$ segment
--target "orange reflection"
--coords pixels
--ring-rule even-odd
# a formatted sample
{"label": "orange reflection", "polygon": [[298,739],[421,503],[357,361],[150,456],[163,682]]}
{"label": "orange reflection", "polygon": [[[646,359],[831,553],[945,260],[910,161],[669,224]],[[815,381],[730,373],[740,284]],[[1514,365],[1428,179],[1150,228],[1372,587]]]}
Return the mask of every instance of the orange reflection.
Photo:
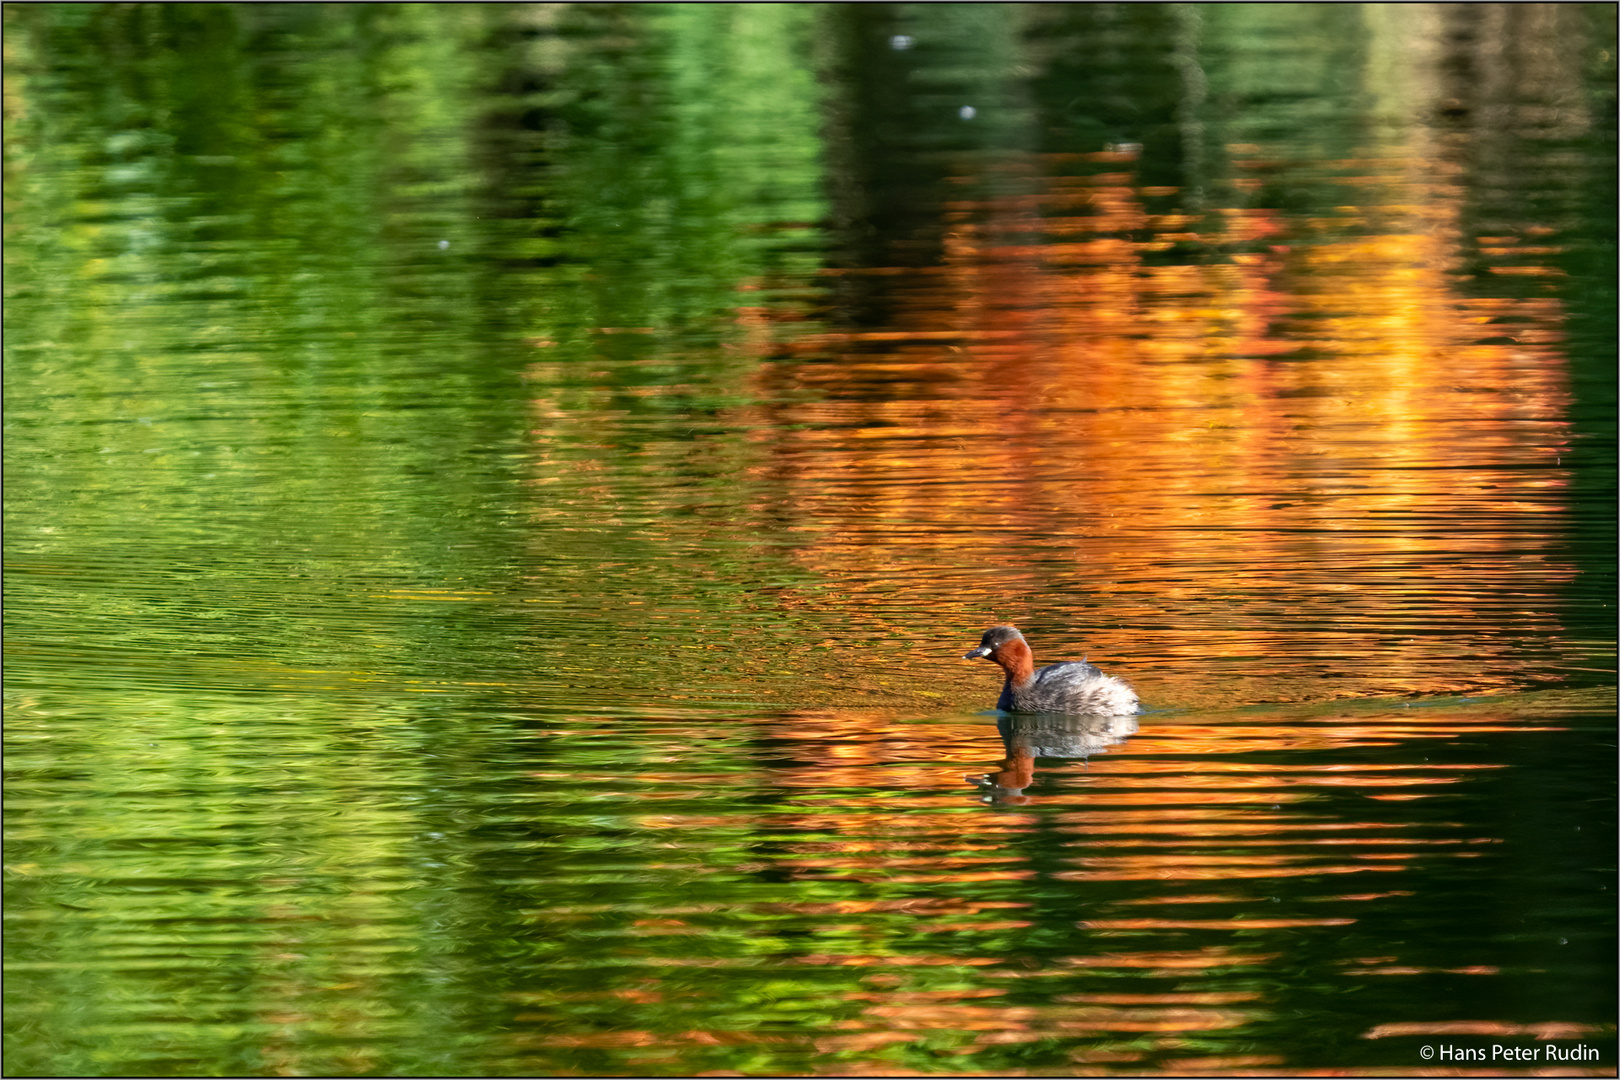
{"label": "orange reflection", "polygon": [[[1230,1033],[1268,1019],[1278,1000],[1247,980],[1251,973],[1304,961],[1303,943],[1368,934],[1385,904],[1423,888],[1422,865],[1487,852],[1498,841],[1460,811],[1457,821],[1408,815],[1375,796],[1416,787],[1444,792],[1488,772],[1477,762],[1427,762],[1410,755],[1347,751],[1514,728],[1504,707],[1487,702],[1426,711],[1362,705],[1203,716],[1197,724],[1141,717],[1133,734],[1093,729],[1081,718],[1027,724],[919,723],[877,713],[811,709],[751,719],[746,740],[728,730],[711,754],[703,726],[674,720],[636,743],[639,763],[590,773],[548,772],[534,797],[555,791],[633,826],[619,843],[645,845],[631,872],[724,880],[728,902],[679,904],[650,892],[644,905],[572,903],[524,915],[545,931],[647,946],[615,958],[619,982],[575,993],[617,1009],[676,1009],[686,999],[647,977],[659,969],[817,969],[843,1007],[814,1038],[817,1052],[846,1054],[910,1044],[931,1049],[948,1031],[950,1055],[1056,1039],[1080,1039],[1073,1062],[1164,1060],[1166,1054],[1200,1052],[1197,1033]],[[1431,957],[1390,954],[1364,946],[1326,971],[1339,982],[1371,984],[1405,976],[1501,978],[1492,965],[1435,966]],[[984,807],[960,778],[1000,750],[1003,768],[1026,768],[1022,808]],[[656,1044],[639,1041],[659,1026],[635,1019],[624,1032],[591,1033],[596,1049],[700,1045],[701,1033],[675,1033]],[[554,994],[523,1002],[522,1022],[541,1026],[575,998]],[[1073,930],[1074,953],[1054,956],[1031,946],[1057,924]],[[657,955],[685,938],[714,940],[716,956]],[[754,942],[724,929],[738,919],[789,931]],[[558,885],[593,884],[604,869],[588,859]],[[739,789],[774,792],[771,803],[730,804]],[[570,1048],[536,1031],[520,1037],[531,1045]],[[1081,882],[1058,900],[1053,882]],[[767,747],[752,763],[743,749],[755,742]],[[585,720],[581,732],[609,735]]]}
{"label": "orange reflection", "polygon": [[1177,992],[1146,994],[1108,993],[1072,994],[1056,995],[1054,1001],[1092,1004],[1136,1005],[1159,1004],[1201,1004],[1205,1005],[1232,1004],[1258,1000],[1262,997],[1261,993],[1250,991],[1232,992]]}
{"label": "orange reflection", "polygon": [[1264,1067],[1280,1067],[1286,1062],[1284,1057],[1269,1055],[1222,1055],[1172,1059],[1164,1062],[1164,1069],[1193,1074],[1216,1074],[1222,1072],[1254,1069]]}
{"label": "orange reflection", "polygon": [[[600,773],[536,772],[536,797],[588,801],[638,827],[647,846],[642,868],[691,876],[773,874],[788,881],[926,886],[935,896],[829,900],[766,907],[776,915],[829,916],[818,931],[853,932],[861,916],[909,916],[894,932],[987,934],[1032,926],[1024,899],[970,900],[952,891],[978,882],[1022,886],[1038,877],[1095,882],[1170,882],[1183,887],[1161,896],[1110,896],[1117,905],[1156,904],[1157,913],[1089,912],[1076,924],[1101,932],[1154,929],[1274,929],[1345,925],[1358,919],[1356,907],[1410,894],[1411,889],[1358,887],[1294,897],[1294,902],[1337,906],[1337,910],[1258,910],[1251,890],[1201,891],[1199,882],[1231,883],[1403,872],[1421,860],[1472,858],[1499,841],[1454,822],[1383,816],[1369,810],[1391,789],[1449,789],[1500,763],[1346,760],[1345,749],[1437,736],[1509,729],[1498,710],[1479,706],[1429,711],[1430,724],[1418,727],[1399,708],[1310,723],[1273,711],[1270,722],[1165,723],[1128,736],[1120,718],[1004,717],[999,725],[912,723],[876,714],[810,710],[755,721],[776,749],[753,773],[715,769],[702,750],[703,729],[678,722],[638,745],[644,758],[661,766]],[[1009,756],[978,787],[999,793],[1002,808],[984,814],[960,788],[961,764],[984,759],[998,741]],[[665,906],[628,931],[653,936],[701,932],[703,911]],[[690,806],[745,787],[781,793],[769,810]],[[1238,754],[1250,748],[1329,750],[1329,763]],[[548,919],[578,918],[581,908],[547,912]],[[1040,814],[1005,809],[1015,798]],[[1198,904],[1204,912],[1168,910]],[[1338,808],[1323,816],[1324,799]]]}
{"label": "orange reflection", "polygon": [[[846,995],[846,1000],[869,1003],[858,1016],[834,1023],[841,1033],[817,1039],[817,1050],[831,1053],[873,1048],[914,1040],[929,1032],[949,1031],[960,1042],[952,1052],[967,1055],[989,1047],[1029,1043],[1052,1038],[1131,1036],[1129,1044],[1094,1043],[1074,1048],[1075,1061],[1136,1062],[1154,1049],[1172,1048],[1189,1032],[1216,1032],[1241,1028],[1263,1015],[1256,1005],[1261,995],[1248,991],[1070,994],[1055,995],[1041,1004],[1005,1001],[1007,990],[994,986],[959,986],[927,990],[916,989],[892,974],[876,973],[867,980],[869,989]],[[1201,970],[1215,972],[1267,963],[1269,956],[1215,948],[1174,952],[1134,952],[1063,958],[1054,967],[1037,970],[995,967],[981,972],[984,976],[1016,978],[1058,974],[1066,969],[1123,970],[1140,977],[1182,979]]]}
{"label": "orange reflection", "polygon": [[[1529,669],[1503,622],[1540,634],[1558,631],[1551,619],[1504,597],[1557,588],[1573,571],[1551,554],[1568,480],[1559,463],[1570,439],[1561,308],[1551,292],[1478,297],[1464,290],[1463,191],[1427,151],[1336,165],[1364,173],[1364,204],[1304,220],[1250,207],[1160,215],[1147,214],[1131,174],[1071,157],[1026,158],[1017,172],[1023,194],[945,207],[946,260],[939,270],[867,273],[871,284],[888,282],[892,325],[880,331],[786,333],[776,349],[802,361],[762,365],[755,373],[756,416],[771,459],[761,466],[816,541],[797,551],[808,567],[850,586],[833,599],[865,626],[907,637],[912,609],[960,632],[1033,612],[1081,633],[1094,654],[1141,670],[1195,672],[1224,655],[1245,657],[1222,691],[1201,687],[1199,700],[1321,698],[1327,673],[1335,694],[1402,695],[1516,687]],[[1152,256],[1180,242],[1225,255],[1199,265],[1164,265]],[[1518,269],[1544,269],[1555,248],[1517,246]],[[876,605],[872,582],[904,602]],[[969,677],[945,675],[972,701]]]}
{"label": "orange reflection", "polygon": [[1164,971],[1262,965],[1276,959],[1276,954],[1239,953],[1225,947],[1213,947],[1207,949],[1192,951],[1176,951],[1113,953],[1095,956],[1061,958],[1058,963],[1066,967],[1141,969]]}
{"label": "orange reflection", "polygon": [[1383,965],[1370,968],[1349,968],[1344,973],[1348,975],[1422,975],[1440,973],[1450,974],[1495,975],[1500,974],[1500,968],[1488,965],[1479,965],[1457,968],[1432,968],[1404,965]]}
{"label": "orange reflection", "polygon": [[1076,924],[1088,929],[1105,930],[1176,929],[1209,929],[1228,930],[1289,928],[1312,926],[1342,926],[1354,924],[1357,920],[1345,918],[1305,919],[1269,918],[1245,919],[1138,919],[1099,919],[1083,920]]}
{"label": "orange reflection", "polygon": [[1232,857],[1203,857],[1172,855],[1158,858],[1091,858],[1079,860],[1085,869],[1053,872],[1052,877],[1062,880],[1217,880],[1296,877],[1400,870],[1400,866],[1336,864],[1328,865],[1282,856],[1247,859]]}

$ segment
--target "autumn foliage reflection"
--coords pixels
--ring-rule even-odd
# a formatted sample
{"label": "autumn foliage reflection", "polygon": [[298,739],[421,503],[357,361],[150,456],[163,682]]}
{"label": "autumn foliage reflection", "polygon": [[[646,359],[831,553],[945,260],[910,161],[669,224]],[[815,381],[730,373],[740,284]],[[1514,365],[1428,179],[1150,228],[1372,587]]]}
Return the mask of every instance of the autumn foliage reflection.
{"label": "autumn foliage reflection", "polygon": [[[1459,191],[1440,167],[1416,156],[1337,163],[1323,168],[1362,173],[1363,205],[1300,218],[1248,207],[1155,213],[1131,174],[1127,154],[1034,157],[1008,175],[1015,194],[945,206],[945,264],[933,270],[837,270],[884,294],[897,323],[881,330],[780,331],[776,351],[794,359],[759,366],[754,384],[769,471],[798,519],[813,522],[819,540],[801,552],[806,564],[830,578],[926,591],[929,618],[954,629],[1035,612],[1103,656],[1206,680],[1223,656],[1245,659],[1220,693],[1270,699],[1508,688],[1522,673],[1502,624],[1556,637],[1560,627],[1510,597],[1567,583],[1573,571],[1552,552],[1567,480],[1560,461],[1570,439],[1559,302],[1546,290],[1480,296],[1460,271],[1481,238],[1465,235]],[[1526,273],[1555,249],[1502,243],[1493,247]],[[888,631],[908,632],[854,594],[847,602]],[[1238,167],[1255,148],[1230,147]]]}
{"label": "autumn foliage reflection", "polygon": [[[1419,722],[1405,710],[1345,705],[1336,710],[1191,717],[1124,718],[1026,717],[1023,723],[914,723],[886,713],[828,709],[788,711],[748,729],[756,750],[747,773],[736,768],[731,731],[671,717],[636,738],[641,761],[597,774],[535,772],[535,797],[593,790],[591,814],[630,825],[626,838],[646,850],[632,872],[678,875],[729,901],[685,904],[651,895],[643,907],[556,903],[527,917],[558,940],[589,933],[635,944],[635,955],[601,974],[598,990],[525,993],[516,1040],[535,1049],[763,1045],[711,1009],[683,972],[702,966],[717,980],[764,965],[842,988],[821,1033],[795,1047],[833,1060],[886,1047],[941,1048],[967,1056],[995,1047],[1073,1038],[1074,1064],[1163,1062],[1168,1054],[1236,1070],[1248,1059],[1189,1055],[1197,1033],[1235,1032],[1284,1008],[1256,972],[1325,964],[1324,977],[1354,981],[1434,975],[1484,980],[1503,976],[1499,965],[1436,965],[1421,941],[1391,946],[1379,923],[1449,865],[1493,856],[1500,839],[1443,811],[1412,814],[1403,800],[1444,799],[1501,764],[1438,760],[1418,751],[1526,728],[1511,715],[1486,707],[1437,709]],[[583,1036],[556,1023],[580,1002],[618,1003],[624,1026]],[[1077,933],[1071,951],[1053,955],[1030,945],[1057,925]],[[962,773],[1002,751],[1009,755],[976,791],[961,787]],[[594,861],[579,868],[582,883],[616,871]],[[772,799],[720,804],[738,792],[774,792]],[[1377,751],[1405,746],[1394,760]]]}
{"label": "autumn foliage reflection", "polygon": [[[1253,205],[1180,210],[1177,189],[1140,186],[1129,152],[1031,156],[1008,165],[985,196],[941,204],[942,265],[826,267],[823,278],[882,298],[889,324],[863,328],[811,317],[794,281],[741,284],[735,337],[718,363],[663,356],[629,332],[601,338],[601,357],[583,365],[546,360],[533,366],[535,469],[548,522],[581,515],[631,528],[666,561],[713,544],[717,530],[784,537],[777,553],[818,584],[756,582],[748,603],[792,632],[794,650],[860,639],[900,676],[893,685],[871,664],[844,665],[838,679],[860,696],[816,697],[825,680],[805,678],[788,695],[795,703],[876,704],[929,694],[962,704],[990,697],[966,668],[946,662],[957,642],[1000,620],[1038,629],[1037,651],[1076,649],[1134,681],[1149,703],[1198,705],[1507,690],[1524,686],[1548,661],[1523,647],[1532,639],[1570,666],[1606,664],[1589,642],[1568,639],[1551,598],[1574,579],[1567,549],[1569,397],[1552,245],[1468,232],[1460,190],[1443,160],[1403,153],[1316,166],[1361,202],[1293,216]],[[707,393],[720,428],[663,430],[658,410],[689,410]],[[695,473],[716,478],[712,490],[672,490],[661,478]],[[1234,170],[1266,171],[1255,147],[1231,146]],[[628,461],[616,449],[645,443]]]}

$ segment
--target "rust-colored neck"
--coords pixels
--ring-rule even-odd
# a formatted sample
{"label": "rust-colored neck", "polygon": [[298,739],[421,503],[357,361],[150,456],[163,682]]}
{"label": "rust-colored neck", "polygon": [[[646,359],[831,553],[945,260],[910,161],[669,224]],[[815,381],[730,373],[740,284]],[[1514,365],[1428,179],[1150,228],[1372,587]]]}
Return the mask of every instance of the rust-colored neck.
{"label": "rust-colored neck", "polygon": [[1020,639],[1013,639],[997,650],[992,659],[1002,667],[1011,683],[1020,686],[1032,677],[1034,670],[1034,661],[1032,652],[1026,642]]}

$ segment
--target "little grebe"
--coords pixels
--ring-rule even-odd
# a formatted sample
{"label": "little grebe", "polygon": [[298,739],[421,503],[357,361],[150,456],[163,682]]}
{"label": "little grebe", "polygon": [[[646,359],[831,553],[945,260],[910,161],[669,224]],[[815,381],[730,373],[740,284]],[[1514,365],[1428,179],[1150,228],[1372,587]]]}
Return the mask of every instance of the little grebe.
{"label": "little grebe", "polygon": [[987,657],[1005,670],[1006,680],[995,708],[1005,712],[1041,712],[1110,715],[1125,715],[1138,711],[1138,698],[1129,685],[1117,678],[1109,676],[1087,662],[1061,662],[1035,670],[1032,650],[1019,630],[1011,626],[997,626],[985,631],[979,647],[965,655],[964,659]]}

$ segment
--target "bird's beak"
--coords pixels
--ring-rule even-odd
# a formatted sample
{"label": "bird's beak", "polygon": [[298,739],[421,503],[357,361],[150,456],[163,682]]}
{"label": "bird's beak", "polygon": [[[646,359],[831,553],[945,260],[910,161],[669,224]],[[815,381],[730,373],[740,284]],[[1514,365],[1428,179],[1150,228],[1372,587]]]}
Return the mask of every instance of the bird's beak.
{"label": "bird's beak", "polygon": [[964,655],[963,659],[973,659],[983,657],[987,657],[991,654],[992,650],[988,647],[982,645]]}

